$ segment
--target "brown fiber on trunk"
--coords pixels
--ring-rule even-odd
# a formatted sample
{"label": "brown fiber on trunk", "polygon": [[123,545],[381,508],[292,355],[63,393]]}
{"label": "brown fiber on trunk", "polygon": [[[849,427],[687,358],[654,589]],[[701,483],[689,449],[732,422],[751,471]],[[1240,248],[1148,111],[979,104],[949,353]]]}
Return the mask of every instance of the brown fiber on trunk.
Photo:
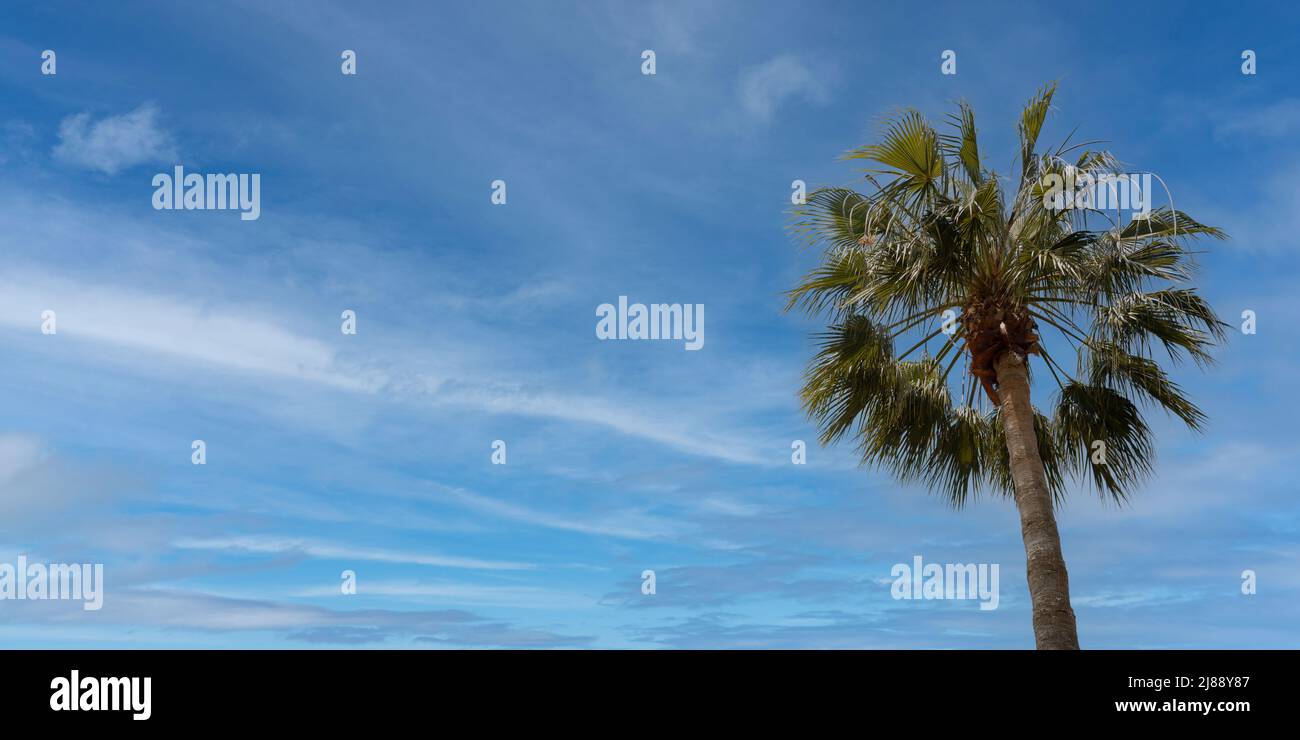
{"label": "brown fiber on trunk", "polygon": [[1019,512],[1027,563],[1027,579],[1032,602],[1033,625],[1037,649],[1079,649],[1075,617],[1070,603],[1067,571],[1063,556],[1050,493],[1037,443],[1025,356],[1014,351],[1006,351],[995,362],[997,388],[1014,486],[1015,500]]}
{"label": "brown fiber on trunk", "polygon": [[975,297],[963,308],[962,325],[965,332],[966,350],[971,354],[970,373],[976,377],[993,405],[997,406],[1002,402],[995,390],[997,374],[995,362],[1009,350],[1024,355],[1039,352],[1036,322],[1024,308],[1007,308],[1005,301]]}

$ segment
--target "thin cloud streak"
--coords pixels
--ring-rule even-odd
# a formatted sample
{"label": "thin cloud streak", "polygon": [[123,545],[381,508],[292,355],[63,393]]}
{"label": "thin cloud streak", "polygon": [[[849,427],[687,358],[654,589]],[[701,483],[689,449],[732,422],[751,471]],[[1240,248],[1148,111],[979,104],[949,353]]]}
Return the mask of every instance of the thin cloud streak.
{"label": "thin cloud streak", "polygon": [[488,570],[529,570],[535,568],[535,564],[416,553],[338,545],[299,539],[247,536],[220,538],[182,538],[173,542],[173,546],[179,549],[200,550],[220,550],[262,554],[297,554],[320,559],[373,561],[453,568]]}

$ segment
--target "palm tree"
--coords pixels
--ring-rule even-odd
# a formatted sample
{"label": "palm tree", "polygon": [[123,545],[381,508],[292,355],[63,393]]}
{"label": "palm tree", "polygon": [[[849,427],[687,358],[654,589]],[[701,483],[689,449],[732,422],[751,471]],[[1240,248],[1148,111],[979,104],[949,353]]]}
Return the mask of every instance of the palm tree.
{"label": "palm tree", "polygon": [[[801,398],[825,445],[851,435],[865,464],[881,466],[903,482],[922,482],[959,508],[983,491],[1012,497],[1019,512],[1038,649],[1077,649],[1079,645],[1055,514],[1070,479],[1089,480],[1102,496],[1122,503],[1134,486],[1152,472],[1153,440],[1142,409],[1158,406],[1198,431],[1206,418],[1155,360],[1160,347],[1175,364],[1188,357],[1204,367],[1226,326],[1188,283],[1195,269],[1187,239],[1225,234],[1167,206],[1124,220],[1085,201],[1062,208],[1053,176],[1100,182],[1121,173],[1117,159],[1087,142],[1040,152],[1036,144],[1057,87],[1051,83],[1032,97],[1020,117],[1017,188],[1008,194],[1010,180],[987,168],[979,150],[973,111],[963,102],[949,118],[951,133],[940,134],[916,111],[901,112],[886,124],[882,141],[844,155],[874,163],[865,173],[868,193],[842,188],[818,189],[795,211],[794,232],[825,251],[819,264],[790,292],[788,305],[829,321],[807,370]],[[1055,382],[1055,409],[1050,417],[1036,410],[1031,399],[1031,371],[1042,367]],[[1073,352],[1073,372],[1064,364]]]}

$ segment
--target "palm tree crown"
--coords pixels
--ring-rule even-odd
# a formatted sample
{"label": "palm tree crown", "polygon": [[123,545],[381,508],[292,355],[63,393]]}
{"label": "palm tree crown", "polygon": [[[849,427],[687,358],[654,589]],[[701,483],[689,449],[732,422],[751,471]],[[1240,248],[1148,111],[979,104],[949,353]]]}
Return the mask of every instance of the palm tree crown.
{"label": "palm tree crown", "polygon": [[1126,222],[1096,207],[1056,208],[1046,197],[1048,175],[1090,177],[1099,182],[1120,173],[1118,160],[1087,142],[1040,152],[1036,145],[1056,88],[1052,83],[1033,96],[1020,117],[1016,189],[982,160],[972,110],[963,102],[949,118],[951,133],[939,133],[916,111],[906,111],[887,123],[882,140],[844,155],[873,163],[865,173],[869,193],[835,187],[814,191],[795,213],[794,230],[811,244],[824,246],[823,260],[789,294],[789,306],[829,320],[806,374],[801,398],[827,445],[847,435],[857,440],[864,463],[882,466],[904,481],[921,481],[959,507],[980,491],[1015,493],[1000,403],[997,362],[1010,352],[1032,370],[1048,370],[1056,391],[1052,416],[1033,410],[1034,434],[1051,498],[1059,502],[1069,478],[1090,480],[1102,495],[1122,501],[1152,469],[1153,442],[1143,409],[1158,406],[1199,430],[1205,417],[1161,367],[1157,356],[1208,364],[1213,343],[1224,338],[1224,324],[1188,283],[1195,268],[1185,242],[1198,236],[1225,236],[1167,205]]}

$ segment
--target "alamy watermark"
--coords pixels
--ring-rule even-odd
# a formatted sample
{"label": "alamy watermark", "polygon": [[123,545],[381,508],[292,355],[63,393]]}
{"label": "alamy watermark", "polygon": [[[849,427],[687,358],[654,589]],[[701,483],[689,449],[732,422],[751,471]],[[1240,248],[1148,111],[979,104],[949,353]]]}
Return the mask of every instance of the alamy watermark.
{"label": "alamy watermark", "polygon": [[607,303],[599,305],[596,309],[596,316],[600,317],[595,328],[596,337],[602,341],[607,339],[656,340],[679,340],[685,342],[684,348],[689,351],[698,350],[704,346],[704,304],[629,304],[626,296],[619,296],[617,306]]}
{"label": "alamy watermark", "polygon": [[1044,208],[1055,211],[1077,209],[1129,211],[1136,217],[1144,217],[1150,214],[1152,206],[1152,175],[1148,173],[1133,174],[1103,173],[1095,175],[1087,172],[1079,172],[1073,167],[1065,167],[1063,173],[1048,173],[1039,180],[1043,190],[1042,200]]}
{"label": "alamy watermark", "polygon": [[85,611],[97,611],[103,606],[103,564],[28,563],[26,555],[19,555],[16,564],[0,563],[0,600],[81,600]]}
{"label": "alamy watermark", "polygon": [[177,165],[172,173],[160,173],[154,176],[152,184],[156,189],[151,199],[154,210],[239,210],[241,221],[257,220],[260,216],[260,174],[185,173],[183,166]]}
{"label": "alamy watermark", "polygon": [[130,711],[134,720],[148,720],[151,716],[151,677],[111,677],[81,676],[79,670],[73,669],[68,677],[58,676],[51,681],[50,687],[53,691],[49,702],[50,710],[57,711]]}
{"label": "alamy watermark", "polygon": [[997,610],[1000,597],[998,564],[953,564],[923,563],[922,555],[915,555],[911,565],[900,563],[893,566],[890,573],[894,579],[891,589],[891,596],[897,600],[980,600],[980,611]]}

